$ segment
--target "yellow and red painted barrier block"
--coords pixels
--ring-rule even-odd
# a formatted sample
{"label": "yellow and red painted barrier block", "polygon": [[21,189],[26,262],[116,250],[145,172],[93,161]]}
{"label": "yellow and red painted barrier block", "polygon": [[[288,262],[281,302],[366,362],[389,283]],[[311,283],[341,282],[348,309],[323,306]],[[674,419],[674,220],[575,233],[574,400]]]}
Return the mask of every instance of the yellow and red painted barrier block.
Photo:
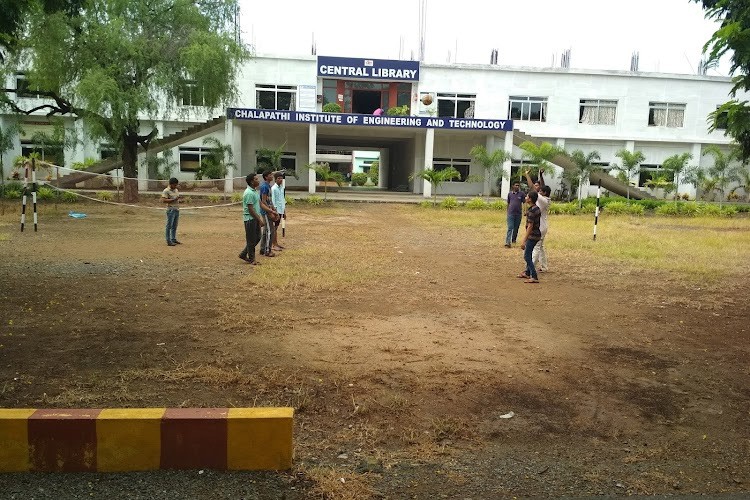
{"label": "yellow and red painted barrier block", "polygon": [[27,471],[129,471],[163,469],[284,470],[292,467],[293,408],[144,408],[135,409],[0,409],[0,472]]}

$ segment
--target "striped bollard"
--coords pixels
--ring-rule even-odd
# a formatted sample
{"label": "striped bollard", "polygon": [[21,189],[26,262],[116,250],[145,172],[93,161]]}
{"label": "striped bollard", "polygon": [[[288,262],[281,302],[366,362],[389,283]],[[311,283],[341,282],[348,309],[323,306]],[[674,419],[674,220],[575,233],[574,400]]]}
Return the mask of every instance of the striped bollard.
{"label": "striped bollard", "polygon": [[37,193],[36,170],[35,160],[36,159],[32,158],[32,195],[33,213],[34,231],[37,232],[38,228],[37,203]]}
{"label": "striped bollard", "polygon": [[597,233],[597,228],[598,220],[600,212],[600,206],[601,184],[601,179],[598,183],[597,196],[597,200],[595,212],[595,219],[593,235],[593,240],[596,241]]}
{"label": "striped bollard", "polygon": [[23,191],[22,202],[21,225],[21,232],[23,232],[25,226],[26,206],[27,202],[28,182],[28,165],[24,163],[24,176]]}

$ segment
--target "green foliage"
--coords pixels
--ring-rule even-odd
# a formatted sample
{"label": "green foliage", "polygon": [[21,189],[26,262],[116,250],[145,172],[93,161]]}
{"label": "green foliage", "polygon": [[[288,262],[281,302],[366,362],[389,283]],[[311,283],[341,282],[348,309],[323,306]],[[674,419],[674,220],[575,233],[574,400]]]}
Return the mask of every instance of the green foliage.
{"label": "green foliage", "polygon": [[37,199],[44,201],[51,200],[56,198],[56,194],[55,190],[47,186],[41,186],[37,191]]}
{"label": "green foliage", "polygon": [[720,192],[720,204],[725,198],[725,193],[726,189],[730,183],[740,180],[740,167],[733,161],[738,153],[734,150],[727,154],[715,145],[709,145],[704,148],[703,155],[709,155],[713,157],[714,163],[707,173],[710,175],[703,178],[703,187],[709,192],[716,190]]}
{"label": "green foliage", "polygon": [[180,197],[182,204],[190,204],[192,201],[192,197],[190,196],[182,196]]}
{"label": "green foliage", "polygon": [[90,158],[85,158],[83,162],[75,162],[72,164],[72,168],[76,170],[86,170],[95,164],[98,161],[94,158],[92,158],[88,157]]}
{"label": "green foliage", "polygon": [[489,208],[493,210],[503,211],[507,210],[507,202],[503,200],[497,200],[495,201],[494,201],[489,204]]}
{"label": "green foliage", "polygon": [[632,204],[622,201],[615,201],[607,204],[603,211],[603,213],[615,215],[633,215],[642,216],[645,212],[645,208],[639,204]]}
{"label": "green foliage", "polygon": [[617,168],[620,172],[624,174],[622,179],[627,186],[627,198],[629,201],[630,180],[633,176],[640,172],[640,165],[645,159],[644,154],[640,151],[631,152],[626,149],[621,149],[614,155],[621,159],[620,164],[613,164],[613,167]]}
{"label": "green foliage", "polygon": [[4,184],[5,185],[0,185],[0,197],[4,197],[8,198],[11,197],[6,194],[9,192],[13,192],[17,191],[18,193],[22,193],[23,189],[23,183],[16,181],[11,181]]}
{"label": "green foliage", "polygon": [[17,189],[8,189],[6,188],[3,193],[3,197],[9,199],[20,199],[22,195],[22,191]]}
{"label": "green foliage", "polygon": [[[215,0],[208,2],[193,2],[169,0],[134,1],[88,0],[75,17],[61,12],[46,13],[41,9],[29,9],[20,40],[27,61],[29,86],[46,89],[46,94],[56,99],[50,101],[49,115],[71,114],[84,120],[91,136],[107,139],[123,152],[125,176],[137,176],[136,154],[139,144],[144,145],[154,137],[155,131],[144,136],[141,132],[141,117],[160,115],[182,102],[188,79],[207,109],[230,104],[237,95],[237,75],[240,63],[250,55],[235,39],[234,19],[237,0]],[[128,190],[126,185],[126,193],[134,202],[136,192]]]}
{"label": "green foliage", "polygon": [[489,208],[489,204],[479,197],[475,197],[465,203],[465,208],[472,210],[484,210]]}
{"label": "green foliage", "polygon": [[730,74],[735,74],[733,87],[729,95],[733,98],[708,116],[710,132],[723,128],[725,134],[733,138],[739,146],[739,158],[745,163],[750,157],[750,107],[747,100],[739,100],[735,98],[738,92],[750,90],[750,45],[748,41],[748,31],[750,27],[747,4],[746,0],[692,0],[701,3],[706,11],[706,17],[719,22],[720,26],[703,48],[708,54],[708,63],[715,63],[726,54],[731,54],[731,63]]}
{"label": "green foliage", "polygon": [[80,199],[79,195],[73,192],[68,191],[64,191],[61,196],[61,200],[66,203],[75,203],[79,201]]}
{"label": "green foliage", "polygon": [[310,205],[315,206],[323,205],[324,201],[320,196],[316,195],[311,195],[306,198],[306,202]]}
{"label": "green foliage", "polygon": [[569,182],[571,187],[571,193],[574,189],[578,189],[579,208],[581,205],[581,187],[589,178],[591,173],[601,169],[592,163],[600,159],[600,154],[596,151],[592,151],[586,154],[581,150],[577,149],[572,152],[570,157],[576,165],[576,172],[565,172],[562,177]]}
{"label": "green foliage", "polygon": [[576,202],[570,202],[566,203],[551,203],[547,212],[551,215],[574,215],[579,213],[579,208]]}
{"label": "green foliage", "polygon": [[418,206],[421,208],[432,208],[434,207],[433,203],[427,200],[426,200],[419,202]]}
{"label": "green foliage", "polygon": [[506,161],[511,159],[511,155],[503,150],[494,150],[491,154],[483,145],[474,145],[470,151],[471,156],[485,171],[486,175],[490,175],[490,184],[496,184],[498,180],[509,177],[509,172],[502,168]]}
{"label": "green foliage", "polygon": [[167,180],[172,176],[172,172],[179,166],[177,162],[173,160],[173,149],[166,149],[160,154],[155,154],[147,153],[142,161],[147,170],[149,179],[163,180]]}
{"label": "green foliage", "polygon": [[285,152],[286,142],[275,149],[273,149],[264,147],[258,148],[256,153],[257,173],[261,173],[266,170],[270,170],[274,172],[282,170],[282,158]]}
{"label": "green foliage", "polygon": [[237,166],[232,162],[233,156],[231,145],[226,145],[214,137],[205,137],[202,144],[209,146],[209,153],[203,156],[198,170],[195,174],[196,179],[200,180],[204,178],[213,179],[222,179],[227,175],[228,169]]}
{"label": "green foliage", "polygon": [[289,206],[294,205],[296,202],[296,200],[287,196],[285,196],[286,205]]}
{"label": "green foliage", "polygon": [[370,179],[373,184],[377,186],[379,182],[380,161],[376,160],[371,164],[370,169],[367,173],[367,175]]}
{"label": "green foliage", "polygon": [[447,196],[442,200],[440,204],[441,208],[448,209],[454,209],[459,207],[459,204],[455,196]]}
{"label": "green foliage", "polygon": [[427,181],[432,185],[433,205],[436,205],[437,190],[444,182],[460,178],[460,173],[453,167],[451,166],[441,170],[429,169],[423,170],[416,174],[410,175],[409,180],[422,179]]}
{"label": "green foliage", "polygon": [[550,176],[553,172],[548,168],[554,158],[560,155],[566,155],[565,151],[558,147],[547,142],[543,142],[539,145],[530,141],[525,141],[519,146],[524,152],[523,157],[529,160],[532,165],[531,174],[535,177],[539,175],[539,170],[544,169]]}
{"label": "green foliage", "polygon": [[234,203],[238,203],[242,201],[242,197],[243,197],[242,193],[237,192],[233,192],[231,196],[231,202]]}
{"label": "green foliage", "polygon": [[328,163],[314,163],[307,165],[307,168],[314,171],[316,174],[316,179],[318,179],[324,183],[324,200],[327,200],[327,188],[329,182],[335,182],[339,187],[344,183],[344,177],[339,171],[331,171],[330,167]]}
{"label": "green foliage", "polygon": [[409,105],[403,105],[401,106],[397,106],[391,107],[387,110],[386,114],[390,116],[409,116]]}
{"label": "green foliage", "polygon": [[112,192],[106,191],[101,191],[96,193],[96,198],[102,201],[111,201],[114,199],[114,195]]}
{"label": "green foliage", "polygon": [[220,195],[212,194],[208,196],[208,199],[209,203],[215,204],[221,202],[222,200],[222,196]]}
{"label": "green foliage", "polygon": [[340,105],[337,103],[331,102],[326,104],[322,107],[322,111],[326,113],[341,113],[342,109]]}
{"label": "green foliage", "polygon": [[355,186],[362,186],[366,183],[368,176],[367,174],[363,173],[354,173],[351,177],[352,184]]}

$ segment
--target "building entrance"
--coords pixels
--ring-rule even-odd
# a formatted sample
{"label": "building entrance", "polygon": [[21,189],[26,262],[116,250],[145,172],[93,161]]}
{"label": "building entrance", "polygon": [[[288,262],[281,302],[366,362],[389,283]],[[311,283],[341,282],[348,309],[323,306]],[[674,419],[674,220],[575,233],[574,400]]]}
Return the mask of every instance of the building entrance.
{"label": "building entrance", "polygon": [[354,90],[352,93],[352,113],[371,114],[377,109],[382,106],[384,106],[381,101],[381,91],[361,90]]}

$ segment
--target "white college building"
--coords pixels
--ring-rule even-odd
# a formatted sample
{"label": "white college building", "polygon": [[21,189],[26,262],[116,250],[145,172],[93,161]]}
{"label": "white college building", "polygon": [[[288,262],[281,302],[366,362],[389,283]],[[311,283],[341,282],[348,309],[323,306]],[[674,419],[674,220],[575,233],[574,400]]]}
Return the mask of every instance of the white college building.
{"label": "white college building", "polygon": [[[287,177],[288,189],[316,190],[315,173],[302,168],[310,163],[325,161],[344,172],[351,171],[353,151],[378,151],[380,160],[379,188],[430,195],[430,185],[410,177],[425,168],[442,168],[452,164],[461,174],[461,178],[443,185],[440,194],[475,195],[497,189],[484,180],[484,169],[472,161],[469,151],[475,145],[511,152],[514,160],[505,165],[514,172],[523,155],[517,144],[526,139],[551,142],[567,150],[599,151],[602,165],[619,162],[614,153],[621,149],[644,152],[643,173],[630,180],[641,186],[667,157],[680,153],[693,153],[692,165],[711,166],[711,157],[701,155],[705,145],[728,146],[730,140],[720,131],[708,133],[707,115],[727,100],[732,83],[725,77],[553,68],[508,67],[496,65],[428,64],[414,61],[365,59],[316,56],[294,58],[257,56],[243,65],[239,79],[239,98],[230,109],[210,111],[201,106],[201,89],[194,89],[177,106],[182,111],[158,118],[143,116],[143,131],[156,127],[163,138],[221,115],[227,119],[205,130],[233,147],[236,169],[227,175],[236,179],[257,170],[259,149],[284,150],[283,166],[297,169],[298,179]],[[46,146],[31,141],[34,132],[51,130],[43,114],[28,116],[0,115],[0,126],[19,120],[26,132],[4,158],[6,166],[17,156]],[[177,165],[172,174],[182,180],[191,180],[205,150],[200,134],[172,148]],[[68,167],[89,158],[99,159],[114,154],[106,144],[83,143],[64,151],[58,161]],[[6,84],[18,88],[20,100],[38,101],[19,73]],[[374,110],[408,105],[409,116],[375,116]],[[342,113],[322,113],[324,105],[338,103]],[[148,174],[144,166],[139,174],[142,189],[146,189]],[[694,187],[680,184],[678,192],[695,196]],[[242,188],[244,183],[237,179],[226,187]],[[72,129],[81,125],[70,120],[65,126]],[[549,183],[557,190],[559,175]],[[501,193],[507,193],[509,181],[505,180]]]}

